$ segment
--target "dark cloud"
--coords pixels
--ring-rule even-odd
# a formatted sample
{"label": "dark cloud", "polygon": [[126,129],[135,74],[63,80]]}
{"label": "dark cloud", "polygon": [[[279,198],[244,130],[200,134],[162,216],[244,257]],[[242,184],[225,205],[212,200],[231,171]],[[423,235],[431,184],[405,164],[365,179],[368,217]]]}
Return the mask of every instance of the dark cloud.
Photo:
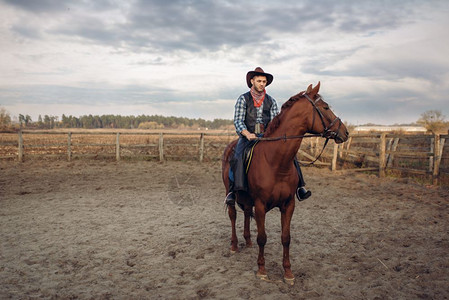
{"label": "dark cloud", "polygon": [[[314,31],[332,28],[350,33],[373,31],[394,27],[401,23],[411,19],[413,14],[406,2],[402,1],[400,5],[389,3],[388,8],[383,1],[362,2],[354,1],[287,1],[280,3],[273,1],[188,1],[184,0],[160,1],[155,0],[151,1],[138,0],[127,5],[127,2],[107,1],[27,1],[5,0],[5,2],[20,9],[39,15],[45,18],[50,14],[61,17],[65,21],[48,28],[41,26],[47,33],[61,35],[76,39],[81,38],[96,43],[142,51],[149,50],[167,52],[182,50],[192,52],[215,51],[225,47],[239,47],[246,45],[262,46],[265,41],[275,39],[277,34],[293,33],[313,35]],[[24,29],[17,24],[15,32],[29,38],[39,36],[38,32]],[[122,16],[116,20],[103,16],[104,12],[113,12]]]}
{"label": "dark cloud", "polygon": [[66,10],[67,6],[62,2],[58,2],[51,0],[30,1],[26,0],[3,0],[3,2],[21,9],[34,13],[52,13]]}
{"label": "dark cloud", "polygon": [[27,0],[1,0],[1,1],[10,5],[26,11],[30,12],[34,14],[42,14],[44,15],[49,14],[60,13],[64,13],[70,10],[76,10],[80,9],[87,10],[103,10],[112,9],[116,7],[116,1],[110,0],[83,1],[69,0],[64,1],[46,0],[33,1]]}

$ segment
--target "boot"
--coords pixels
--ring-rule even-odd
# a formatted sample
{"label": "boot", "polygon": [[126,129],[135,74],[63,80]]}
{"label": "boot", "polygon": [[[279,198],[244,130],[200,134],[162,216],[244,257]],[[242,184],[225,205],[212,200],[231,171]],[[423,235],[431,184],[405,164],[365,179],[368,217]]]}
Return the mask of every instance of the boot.
{"label": "boot", "polygon": [[225,204],[227,205],[234,206],[236,198],[234,190],[234,185],[233,181],[230,180],[229,183],[229,192],[226,197],[225,200]]}
{"label": "boot", "polygon": [[305,187],[298,187],[296,191],[296,195],[298,199],[298,201],[302,201],[305,200],[310,197],[312,193],[304,188]]}
{"label": "boot", "polygon": [[232,191],[228,193],[225,199],[225,204],[230,206],[234,206],[235,204],[235,193]]}
{"label": "boot", "polygon": [[304,188],[305,184],[302,172],[298,161],[296,157],[294,159],[294,164],[298,174],[299,180],[298,187],[296,191],[296,195],[299,201],[302,201],[310,197],[311,195],[311,191],[309,191],[306,189]]}

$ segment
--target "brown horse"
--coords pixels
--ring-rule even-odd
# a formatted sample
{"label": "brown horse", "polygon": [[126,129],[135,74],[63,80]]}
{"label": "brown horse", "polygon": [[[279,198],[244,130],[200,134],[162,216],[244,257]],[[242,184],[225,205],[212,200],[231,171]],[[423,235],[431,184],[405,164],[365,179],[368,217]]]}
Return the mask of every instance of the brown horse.
{"label": "brown horse", "polygon": [[[287,283],[293,284],[294,280],[289,257],[290,233],[290,225],[295,206],[295,191],[298,185],[298,177],[294,165],[293,160],[299,149],[303,138],[306,133],[318,134],[326,138],[334,139],[336,143],[342,143],[348,139],[348,133],[344,124],[334,114],[318,93],[320,82],[313,89],[311,84],[307,90],[292,97],[282,105],[281,113],[271,121],[263,137],[255,147],[251,164],[247,173],[248,183],[248,192],[238,192],[236,201],[244,212],[244,236],[247,248],[252,246],[250,235],[250,219],[254,208],[257,231],[257,241],[259,248],[257,277],[267,281],[267,272],[265,268],[264,249],[267,239],[265,228],[265,214],[274,207],[279,207],[281,214],[281,239],[283,247],[283,257],[284,279]],[[237,141],[233,141],[225,150],[222,162],[222,175],[227,195],[229,184],[229,162],[232,157],[234,148]],[[232,224],[231,252],[236,252],[238,248],[238,242],[235,225],[236,219],[236,206],[228,206],[228,213]]]}

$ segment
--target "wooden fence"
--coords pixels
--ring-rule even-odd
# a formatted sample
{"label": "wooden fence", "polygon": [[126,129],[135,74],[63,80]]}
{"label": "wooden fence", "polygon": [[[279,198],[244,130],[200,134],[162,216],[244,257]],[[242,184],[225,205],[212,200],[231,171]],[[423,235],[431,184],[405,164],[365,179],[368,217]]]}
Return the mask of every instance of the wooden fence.
{"label": "wooden fence", "polygon": [[[128,158],[140,157],[162,161],[169,159],[192,159],[201,162],[205,160],[206,154],[208,160],[219,160],[226,145],[238,136],[233,133],[185,133],[163,132],[158,133],[140,132],[67,132],[45,131],[20,131],[16,133],[0,133],[0,158],[16,159],[21,162],[25,156],[51,155],[64,156],[70,161],[75,157],[96,156],[107,147],[110,151],[105,156],[111,156],[117,161]],[[433,183],[437,185],[441,174],[447,175],[449,171],[449,151],[445,147],[445,142],[449,135],[412,134],[398,134],[380,133],[378,134],[352,134],[347,142],[339,145],[330,142],[320,158],[314,164],[320,166],[327,166],[333,171],[376,171],[380,177],[385,176],[387,170],[394,170],[411,174],[429,175],[432,179]],[[320,138],[311,138],[303,140],[298,156],[302,164],[315,160],[322,150],[324,139]],[[59,143],[49,142],[39,144],[39,142],[27,143],[31,139],[31,135],[63,136]],[[46,154],[26,153],[26,149],[37,149],[41,150],[50,148],[57,149],[57,153]],[[74,137],[85,136],[93,136],[94,142],[84,142]],[[132,142],[123,140],[132,136],[137,137]],[[100,137],[109,136],[109,142],[102,141]],[[9,154],[1,150],[9,147]],[[79,149],[92,148],[88,150]]]}
{"label": "wooden fence", "polygon": [[[449,135],[429,134],[406,134],[378,133],[374,134],[352,134],[346,143],[338,145],[334,143],[333,148],[324,152],[322,160],[330,161],[329,165],[334,172],[339,165],[342,172],[355,171],[377,171],[380,177],[384,177],[387,171],[395,171],[407,174],[416,174],[430,176],[432,180],[433,184],[438,184],[441,175],[448,176],[449,170],[449,152],[448,147],[445,147],[445,142]],[[299,155],[304,154],[310,159],[315,155],[323,142],[323,138],[304,142],[301,148]],[[309,156],[308,152],[314,154]]]}
{"label": "wooden fence", "polygon": [[[168,159],[193,159],[203,162],[206,150],[205,141],[208,137],[220,137],[219,142],[213,141],[208,143],[208,147],[219,148],[221,153],[226,145],[232,140],[237,138],[236,134],[226,133],[185,133],[163,132],[158,133],[150,132],[111,132],[93,131],[71,132],[45,131],[20,131],[16,133],[0,133],[0,149],[6,147],[15,148],[14,154],[6,153],[8,151],[0,151],[0,159],[17,158],[19,162],[23,161],[26,154],[27,157],[48,156],[60,156],[65,155],[68,161],[72,160],[74,156],[79,157],[98,156],[98,152],[102,152],[101,156],[106,157],[114,156],[117,161],[129,157],[135,157],[139,156],[145,159],[157,159],[161,161]],[[166,150],[170,147],[177,147],[180,154],[171,154]],[[49,140],[45,140],[37,138],[31,139],[30,135],[41,136],[49,136]],[[123,142],[123,137],[140,136],[129,142]],[[93,141],[87,141],[78,137],[93,136]],[[6,136],[16,135],[16,140],[1,138]],[[66,136],[65,142],[61,142],[61,139],[54,136]],[[130,150],[146,149],[138,154]],[[195,155],[192,155],[192,151],[185,151],[189,148],[194,148]],[[105,151],[105,148],[113,149],[113,153],[111,156],[112,151]],[[198,137],[200,138],[192,143],[192,140]],[[38,149],[33,153],[32,149]],[[45,154],[45,152],[51,152],[51,154]],[[167,144],[167,140],[172,141]],[[79,151],[74,151],[75,147]],[[84,148],[84,152],[79,150]],[[176,140],[177,137],[182,141]]]}

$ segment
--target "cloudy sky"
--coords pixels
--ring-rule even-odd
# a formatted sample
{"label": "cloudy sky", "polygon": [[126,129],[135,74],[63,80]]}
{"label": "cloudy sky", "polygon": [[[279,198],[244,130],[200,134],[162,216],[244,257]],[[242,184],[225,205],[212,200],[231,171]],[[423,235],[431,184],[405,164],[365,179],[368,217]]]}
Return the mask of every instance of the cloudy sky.
{"label": "cloudy sky", "polygon": [[35,122],[39,115],[72,116],[113,114],[130,115],[163,115],[210,119],[219,118],[232,119],[235,99],[246,90],[245,74],[257,66],[274,75],[274,82],[266,89],[280,104],[312,83],[321,82],[321,94],[344,121],[355,125],[368,123],[389,124],[415,122],[426,110],[440,110],[449,118],[449,1],[330,0],[254,1],[220,0],[147,0],[66,0],[0,0],[0,105],[13,116],[29,114]]}

